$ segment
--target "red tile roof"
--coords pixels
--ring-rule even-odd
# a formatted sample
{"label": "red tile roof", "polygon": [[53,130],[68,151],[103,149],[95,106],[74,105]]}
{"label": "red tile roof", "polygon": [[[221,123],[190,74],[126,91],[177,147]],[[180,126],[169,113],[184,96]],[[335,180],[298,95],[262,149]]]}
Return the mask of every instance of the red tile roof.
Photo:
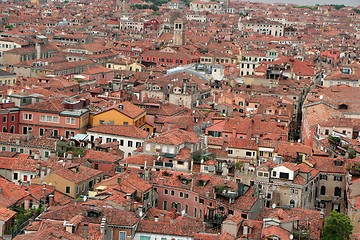
{"label": "red tile roof", "polygon": [[13,211],[5,207],[1,206],[0,207],[0,220],[6,222],[10,220],[11,218],[15,216],[16,212]]}
{"label": "red tile roof", "polygon": [[140,166],[141,165],[145,165],[145,161],[148,167],[149,166],[153,166],[153,161],[157,159],[157,157],[156,156],[148,155],[132,155],[134,156],[127,157],[121,160],[122,163],[125,163],[131,165],[136,165]]}
{"label": "red tile roof", "polygon": [[290,239],[290,237],[291,233],[287,230],[278,226],[271,226],[262,229],[262,238],[268,239],[267,238],[277,237],[281,240]]}
{"label": "red tile roof", "polygon": [[16,204],[20,201],[24,199],[26,197],[30,195],[31,194],[26,191],[26,187],[22,186],[15,185],[15,184],[1,177],[0,178],[0,190],[1,188],[0,195],[0,205],[4,207],[10,207]]}
{"label": "red tile roof", "polygon": [[141,233],[162,234],[174,236],[192,237],[202,229],[202,222],[186,216],[179,216],[173,220],[161,219],[160,217],[158,223],[153,219],[142,219],[139,224],[137,232]]}
{"label": "red tile roof", "polygon": [[128,116],[133,119],[145,113],[146,112],[142,109],[131,103],[127,101],[121,103],[111,107],[101,112],[94,114],[97,115],[107,111],[114,109]]}
{"label": "red tile roof", "polygon": [[121,159],[121,157],[111,153],[103,151],[87,150],[84,156],[83,155],[83,159],[86,159],[90,161],[103,162],[116,163],[120,161]]}
{"label": "red tile roof", "polygon": [[102,124],[88,129],[88,132],[93,132],[107,134],[119,136],[130,137],[132,138],[145,139],[149,136],[149,132],[146,131],[136,127],[137,126],[131,125],[116,125]]}
{"label": "red tile roof", "polygon": [[101,175],[102,171],[97,170],[80,165],[77,166],[69,168],[65,168],[52,172],[52,174],[55,174],[63,178],[75,183],[79,183],[90,179]]}
{"label": "red tile roof", "polygon": [[179,145],[185,143],[190,143],[194,144],[198,142],[199,140],[196,133],[179,129],[174,129],[159,136],[151,139],[147,140],[147,142],[164,144],[175,145]]}

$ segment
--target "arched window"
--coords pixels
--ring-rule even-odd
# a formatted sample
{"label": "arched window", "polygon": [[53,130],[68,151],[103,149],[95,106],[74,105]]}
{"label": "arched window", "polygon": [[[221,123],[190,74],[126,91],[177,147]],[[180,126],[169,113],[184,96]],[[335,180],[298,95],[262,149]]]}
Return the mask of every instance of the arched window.
{"label": "arched window", "polygon": [[2,130],[2,132],[7,132],[7,128],[5,127],[3,127]]}
{"label": "arched window", "polygon": [[167,210],[167,201],[164,201],[163,204],[163,210]]}
{"label": "arched window", "polygon": [[295,201],[294,200],[290,200],[290,207],[293,208],[295,207]]}
{"label": "arched window", "polygon": [[172,202],[171,207],[172,209],[176,208],[176,203],[174,202]]}
{"label": "arched window", "polygon": [[326,193],[326,187],[325,186],[321,186],[320,193],[320,195],[325,195]]}
{"label": "arched window", "polygon": [[197,208],[194,208],[194,216],[196,219],[197,215]]}
{"label": "arched window", "polygon": [[339,187],[335,187],[334,196],[338,196],[341,197],[341,188]]}
{"label": "arched window", "polygon": [[176,207],[177,211],[177,212],[181,212],[181,204],[179,202]]}
{"label": "arched window", "polygon": [[185,205],[185,213],[187,214],[189,209],[188,205]]}
{"label": "arched window", "polygon": [[14,133],[15,132],[15,128],[16,127],[12,126],[10,128],[10,133]]}

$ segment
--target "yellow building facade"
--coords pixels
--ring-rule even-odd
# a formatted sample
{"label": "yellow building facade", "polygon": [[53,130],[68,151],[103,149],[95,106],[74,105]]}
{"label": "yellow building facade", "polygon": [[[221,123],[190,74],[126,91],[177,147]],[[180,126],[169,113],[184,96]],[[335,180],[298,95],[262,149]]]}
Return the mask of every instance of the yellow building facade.
{"label": "yellow building facade", "polygon": [[16,83],[16,74],[0,69],[0,87],[1,85],[14,86]]}
{"label": "yellow building facade", "polygon": [[130,62],[129,61],[116,59],[106,63],[107,68],[118,70],[127,71],[139,72],[143,72],[147,69],[146,68],[143,64],[135,62],[132,63]]}
{"label": "yellow building facade", "polygon": [[139,128],[144,129],[145,123],[146,112],[142,109],[136,106],[129,102],[123,102],[111,108],[105,110],[99,113],[91,114],[90,119],[90,124],[92,127],[97,126],[101,124],[124,125],[133,125]]}

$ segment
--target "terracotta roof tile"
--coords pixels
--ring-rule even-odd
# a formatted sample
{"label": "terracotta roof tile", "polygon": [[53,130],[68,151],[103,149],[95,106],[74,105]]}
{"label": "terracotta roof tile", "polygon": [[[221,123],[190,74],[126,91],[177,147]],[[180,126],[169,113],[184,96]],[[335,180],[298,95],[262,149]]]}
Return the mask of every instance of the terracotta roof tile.
{"label": "terracotta roof tile", "polygon": [[146,113],[145,112],[144,110],[131,103],[127,101],[121,103],[111,107],[101,112],[95,114],[95,115],[100,114],[106,111],[108,111],[114,109],[132,118],[135,118],[142,114]]}
{"label": "terracotta roof tile", "polygon": [[94,132],[108,134],[112,135],[130,137],[132,138],[145,139],[149,136],[149,132],[146,131],[136,127],[137,126],[131,125],[116,125],[102,124],[88,129],[88,132]]}
{"label": "terracotta roof tile", "polygon": [[102,171],[97,170],[80,165],[72,167],[66,168],[65,168],[52,172],[52,174],[55,174],[63,178],[75,183],[79,183],[87,180],[94,177],[102,175]]}

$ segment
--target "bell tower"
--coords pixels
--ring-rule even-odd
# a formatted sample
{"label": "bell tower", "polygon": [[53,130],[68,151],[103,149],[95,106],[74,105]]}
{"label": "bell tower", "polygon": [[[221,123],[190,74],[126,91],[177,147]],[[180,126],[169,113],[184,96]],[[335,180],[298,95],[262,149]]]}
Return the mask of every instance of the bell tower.
{"label": "bell tower", "polygon": [[120,13],[125,13],[130,10],[130,5],[129,0],[115,0],[115,7],[116,5],[115,10],[116,14],[120,15]]}
{"label": "bell tower", "polygon": [[174,27],[173,32],[174,30],[173,37],[173,45],[176,46],[183,45],[185,42],[184,22],[183,21],[181,18],[177,18],[174,22]]}

